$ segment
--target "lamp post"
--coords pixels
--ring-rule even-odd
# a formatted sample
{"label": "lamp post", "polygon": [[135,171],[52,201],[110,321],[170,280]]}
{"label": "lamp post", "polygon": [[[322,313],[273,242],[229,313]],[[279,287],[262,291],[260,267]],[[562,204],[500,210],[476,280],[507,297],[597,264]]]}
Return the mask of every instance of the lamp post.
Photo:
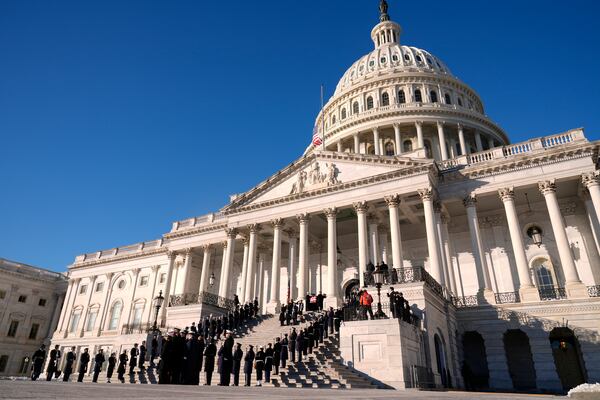
{"label": "lamp post", "polygon": [[164,297],[162,295],[162,289],[154,300],[155,302],[155,317],[153,325],[153,331],[157,331],[157,321],[160,308],[161,308],[164,301]]}
{"label": "lamp post", "polygon": [[373,276],[378,296],[377,310],[374,316],[377,319],[382,319],[387,318],[387,315],[383,313],[381,303],[381,288],[383,284],[384,278],[384,272],[379,267],[373,272]]}
{"label": "lamp post", "polygon": [[532,239],[533,243],[540,247],[542,243],[542,229],[534,225],[530,227],[527,231],[527,235]]}

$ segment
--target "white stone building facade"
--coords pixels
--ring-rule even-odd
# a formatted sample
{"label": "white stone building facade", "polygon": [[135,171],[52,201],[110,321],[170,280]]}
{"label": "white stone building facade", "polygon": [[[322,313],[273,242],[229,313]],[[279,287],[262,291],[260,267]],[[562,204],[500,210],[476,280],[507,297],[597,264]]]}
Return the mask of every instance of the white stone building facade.
{"label": "white stone building facade", "polygon": [[[375,49],[358,60],[346,72],[315,122],[325,145],[309,145],[301,157],[245,193],[231,196],[229,203],[215,213],[175,222],[170,231],[157,240],[78,256],[69,270],[69,285],[53,342],[65,347],[101,347],[117,351],[145,338],[144,329],[155,321],[153,299],[161,292],[168,301],[158,315],[159,326],[185,326],[200,318],[204,304],[222,302],[237,294],[242,302],[258,298],[264,312],[274,312],[284,300],[302,298],[307,293],[325,293],[327,305],[339,306],[349,289],[362,285],[366,263],[383,261],[399,271],[422,267],[443,289],[435,299],[416,306],[436,305],[430,325],[428,366],[440,377],[439,346],[454,386],[462,386],[461,364],[477,370],[478,385],[499,389],[560,390],[570,378],[557,365],[557,356],[579,369],[581,380],[600,381],[600,296],[600,178],[597,169],[599,142],[589,142],[580,128],[511,145],[507,134],[485,114],[483,103],[475,91],[454,76],[443,62],[425,50],[400,44],[401,27],[389,19],[386,6],[371,33]],[[420,288],[412,294],[425,297]]]}
{"label": "white stone building facade", "polygon": [[42,343],[48,345],[53,334],[56,329],[67,285],[67,279],[65,275],[13,261],[0,258],[0,376],[6,376],[27,375],[30,371],[32,354],[39,348]]}

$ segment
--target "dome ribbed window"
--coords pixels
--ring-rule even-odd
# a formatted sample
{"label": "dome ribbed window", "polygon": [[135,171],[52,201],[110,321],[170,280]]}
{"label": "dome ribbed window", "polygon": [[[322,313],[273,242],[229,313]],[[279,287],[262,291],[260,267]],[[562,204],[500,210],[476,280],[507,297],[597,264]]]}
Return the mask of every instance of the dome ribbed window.
{"label": "dome ribbed window", "polygon": [[404,90],[399,90],[398,95],[398,102],[399,104],[403,104],[406,103],[406,98]]}
{"label": "dome ribbed window", "polygon": [[382,95],[381,100],[381,105],[384,106],[388,106],[389,104],[389,94],[386,92],[385,91]]}
{"label": "dome ribbed window", "polygon": [[342,120],[346,118],[347,115],[346,110],[344,107],[341,111],[341,118]]}
{"label": "dome ribbed window", "polygon": [[373,100],[374,99],[370,96],[367,98],[366,105],[367,103],[366,108],[367,110],[372,109],[374,105]]}
{"label": "dome ribbed window", "polygon": [[418,89],[416,89],[414,93],[415,101],[419,103],[422,102],[422,98],[421,91]]}
{"label": "dome ribbed window", "polygon": [[352,113],[354,114],[358,114],[359,112],[359,106],[358,102],[355,101],[353,104],[352,109]]}
{"label": "dome ribbed window", "polygon": [[447,92],[445,95],[445,103],[448,104],[452,104],[451,98],[449,94]]}
{"label": "dome ribbed window", "polygon": [[433,103],[437,103],[438,101],[437,93],[436,92],[432,90],[431,92],[430,90],[430,94],[431,102]]}

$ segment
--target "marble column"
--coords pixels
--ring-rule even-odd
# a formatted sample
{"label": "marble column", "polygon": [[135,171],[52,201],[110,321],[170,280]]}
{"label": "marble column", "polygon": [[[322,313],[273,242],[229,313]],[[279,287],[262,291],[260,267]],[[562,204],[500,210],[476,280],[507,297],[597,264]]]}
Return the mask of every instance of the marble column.
{"label": "marble column", "polygon": [[341,141],[338,141],[337,144],[337,152],[342,152],[342,145]]}
{"label": "marble column", "polygon": [[246,282],[248,273],[248,266],[249,244],[249,237],[244,236],[242,237],[243,249],[242,270],[240,280],[240,287],[239,298],[240,302],[245,303],[246,286]]}
{"label": "marble column", "polygon": [[400,125],[398,124],[394,124],[393,127],[394,127],[395,143],[395,151],[396,155],[400,155],[402,151],[402,143],[401,138]]}
{"label": "marble column", "polygon": [[281,303],[280,296],[280,279],[281,257],[281,230],[284,224],[282,219],[278,218],[271,222],[274,230],[273,241],[273,247],[271,275],[271,285],[269,306],[268,310],[272,313],[277,312]]}
{"label": "marble column", "polygon": [[427,241],[429,260],[430,265],[429,270],[430,274],[438,283],[442,282],[442,269],[438,245],[436,239],[436,228],[433,204],[433,198],[434,196],[432,188],[427,188],[418,190],[420,196],[423,203]]}
{"label": "marble column", "polygon": [[368,262],[367,227],[367,223],[366,214],[368,206],[366,201],[361,201],[353,204],[355,210],[357,215],[358,235],[358,250],[359,284],[361,289],[364,285],[364,274],[366,271],[366,266]]}
{"label": "marble column", "polygon": [[337,308],[339,302],[338,295],[337,270],[337,231],[336,226],[337,210],[334,206],[333,208],[328,208],[324,210],[327,220],[327,251],[328,275],[327,296],[326,300],[327,306]]}
{"label": "marble column", "polygon": [[238,231],[234,228],[226,228],[227,240],[227,245],[225,257],[225,268],[221,272],[221,278],[219,294],[220,297],[227,298],[229,294],[229,285],[230,273],[233,266],[235,250],[235,241]]}
{"label": "marble column", "polygon": [[448,225],[448,216],[445,214],[441,214],[440,218],[441,226],[441,235],[442,247],[446,258],[447,276],[448,277],[447,282],[449,283],[451,292],[456,295],[457,293],[456,276],[455,278],[454,268],[452,260],[452,254],[451,243],[449,238]]}
{"label": "marble column", "polygon": [[569,298],[587,298],[587,290],[580,280],[571,251],[570,245],[566,233],[566,229],[556,194],[556,188],[555,179],[544,181],[538,183],[539,189],[545,199],[554,235],[565,280],[565,289]]}
{"label": "marble column", "polygon": [[296,298],[296,287],[297,283],[296,281],[297,267],[297,243],[296,232],[290,229],[286,230],[289,240],[288,245],[289,243],[288,266],[289,294],[289,300],[291,301]]}
{"label": "marble column", "polygon": [[132,310],[134,309],[135,303],[134,304],[135,299],[136,291],[137,293],[139,274],[142,268],[134,268],[132,271],[134,275],[133,282],[133,286],[130,291],[131,291],[131,295],[128,303],[125,304],[128,309],[127,314],[126,325],[130,325],[131,321]]}
{"label": "marble column", "polygon": [[188,276],[190,271],[192,267],[192,248],[185,248],[185,260],[178,276],[180,293],[184,294],[188,293],[189,289]]}
{"label": "marble column", "polygon": [[60,332],[62,332],[65,319],[67,319],[65,317],[67,314],[71,300],[72,292],[73,294],[75,280],[70,280],[68,281],[68,285],[65,298],[65,302],[61,310],[61,314],[59,319],[58,330]]}
{"label": "marble column", "polygon": [[399,195],[395,195],[387,196],[384,198],[388,206],[390,226],[390,231],[392,251],[392,268],[403,268],[403,253],[401,237],[401,233],[398,210],[401,199]]}
{"label": "marble column", "polygon": [[165,285],[165,289],[164,296],[165,300],[162,307],[160,311],[160,322],[166,321],[166,316],[168,305],[169,307],[171,292],[171,284],[172,280],[173,270],[175,266],[175,262],[176,254],[172,251],[168,251],[167,254],[168,262],[168,266]]}
{"label": "marble column", "polygon": [[379,136],[379,132],[378,128],[374,128],[373,130],[374,150],[376,155],[381,155],[380,143]]}
{"label": "marble column", "polygon": [[600,221],[598,218],[594,205],[587,189],[584,189],[581,194],[582,201],[583,201],[586,209],[586,213],[596,247],[597,253],[600,253]]}
{"label": "marble column", "polygon": [[434,201],[434,214],[436,230],[436,241],[438,244],[438,248],[440,256],[440,260],[442,269],[441,274],[441,281],[438,282],[443,286],[449,287],[448,267],[448,263],[446,258],[446,254],[444,250],[442,231],[441,215],[441,203],[437,201]]}
{"label": "marble column", "polygon": [[83,317],[81,321],[82,323],[81,331],[80,332],[80,336],[83,337],[85,331],[85,327],[87,323],[87,319],[90,307],[91,299],[92,296],[95,288],[94,288],[96,280],[98,276],[94,276],[91,278],[91,282],[88,287],[88,291],[86,303],[82,317]]}
{"label": "marble column", "polygon": [[582,183],[584,187],[588,190],[589,194],[595,213],[596,220],[600,220],[600,171],[594,171],[594,172],[582,174]]}
{"label": "marble column", "polygon": [[[77,295],[79,291],[79,287],[81,282],[81,278],[73,278],[73,283],[72,298],[71,298],[69,306],[65,315],[65,320],[66,324],[64,328],[64,337],[66,338],[69,333],[70,322],[73,315],[73,310]],[[10,295],[12,291],[7,296],[10,301]]]}
{"label": "marble column", "polygon": [[483,149],[481,137],[480,133],[476,131],[475,134],[475,140],[477,152],[479,152],[483,151]]}
{"label": "marble column", "polygon": [[259,309],[262,309],[263,304],[264,304],[263,300],[264,284],[264,267],[266,256],[262,247],[257,251],[259,251],[258,258],[258,265],[256,277],[256,285],[254,297],[258,299],[260,304]]}
{"label": "marble column", "polygon": [[388,249],[388,235],[387,231],[383,225],[379,230],[379,244],[380,248],[381,260],[387,265],[389,264]]}
{"label": "marble column", "polygon": [[369,246],[371,251],[369,256],[374,265],[378,265],[380,262],[379,242],[378,229],[378,222],[377,218],[373,215],[368,215],[369,223]]}
{"label": "marble column", "polygon": [[308,232],[310,216],[306,213],[297,216],[299,224],[299,245],[298,268],[298,291],[297,300],[303,300],[308,290],[307,280],[308,276],[309,247],[308,238]]}
{"label": "marble column", "polygon": [[438,138],[440,146],[440,152],[442,160],[447,160],[448,158],[448,154],[445,137],[444,126],[443,122],[437,122]]}
{"label": "marble column", "polygon": [[415,125],[417,136],[417,148],[424,148],[424,141],[422,129],[422,125],[423,125],[422,121],[417,121],[416,120]]}
{"label": "marble column", "polygon": [[[155,311],[154,304],[154,300],[157,295],[156,288],[158,280],[158,276],[160,271],[161,265],[154,265],[150,267],[153,274],[151,286],[152,288],[150,300],[149,304],[145,308],[143,317],[142,321],[144,321],[149,325],[153,323],[154,309]],[[108,298],[110,299],[110,295]]]}
{"label": "marble column", "polygon": [[475,262],[479,289],[478,295],[485,298],[489,303],[495,303],[494,297],[491,288],[491,282],[488,271],[485,256],[483,249],[482,240],[478,220],[476,208],[477,199],[475,195],[471,194],[464,198],[463,203],[466,209],[472,248],[473,256]]}
{"label": "marble column", "polygon": [[465,155],[469,152],[468,151],[465,140],[464,133],[463,125],[459,124],[457,126],[458,131],[459,143],[460,143],[461,155]]}
{"label": "marble column", "polygon": [[200,283],[199,288],[199,293],[206,292],[208,288],[210,277],[210,268],[211,254],[212,248],[211,244],[205,244],[202,246],[203,250],[203,259],[201,275]]}
{"label": "marble column", "polygon": [[530,273],[521,229],[515,204],[515,196],[513,187],[506,187],[498,190],[499,196],[503,203],[507,220],[511,242],[520,284],[519,291],[522,302],[530,302],[539,301],[539,294],[532,281]]}
{"label": "marble column", "polygon": [[360,143],[358,134],[354,134],[356,135],[353,135],[354,147],[354,152],[358,154],[359,152],[360,154]]}
{"label": "marble column", "polygon": [[112,282],[113,273],[106,273],[105,278],[106,284],[105,294],[103,300],[100,304],[99,316],[100,318],[97,331],[96,336],[100,336],[104,326],[108,308],[108,304],[111,296],[113,287]]}
{"label": "marble column", "polygon": [[256,265],[257,257],[257,235],[261,228],[259,224],[249,224],[250,237],[249,242],[248,262],[246,282],[245,299],[246,302],[253,301],[254,288],[255,284]]}

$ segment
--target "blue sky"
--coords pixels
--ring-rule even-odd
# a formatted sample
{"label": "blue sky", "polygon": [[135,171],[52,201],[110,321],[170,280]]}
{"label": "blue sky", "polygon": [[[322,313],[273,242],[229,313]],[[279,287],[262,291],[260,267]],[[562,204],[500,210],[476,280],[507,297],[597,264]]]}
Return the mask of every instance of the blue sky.
{"label": "blue sky", "polygon": [[[347,67],[372,48],[369,31],[377,22],[377,0],[285,1],[49,1],[7,0],[0,2],[0,184],[0,256],[59,271],[65,270],[77,254],[158,238],[177,220],[207,213],[224,206],[229,194],[243,192],[298,157],[310,140],[314,118],[319,108],[319,86],[323,82],[328,96]],[[390,16],[403,27],[402,43],[421,47],[440,57],[456,75],[481,94],[489,116],[504,128],[514,142],[583,126],[589,139],[599,139],[600,119],[597,104],[600,93],[600,34],[597,29],[598,1],[447,1],[413,2],[390,0]]]}

